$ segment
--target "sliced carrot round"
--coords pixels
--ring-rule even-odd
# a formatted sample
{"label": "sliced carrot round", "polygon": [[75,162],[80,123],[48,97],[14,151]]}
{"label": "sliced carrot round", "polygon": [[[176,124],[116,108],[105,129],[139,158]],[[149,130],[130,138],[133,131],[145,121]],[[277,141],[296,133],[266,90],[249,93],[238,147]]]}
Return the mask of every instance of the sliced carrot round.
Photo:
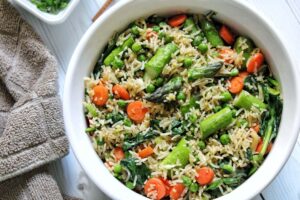
{"label": "sliced carrot round", "polygon": [[141,123],[144,120],[145,116],[145,115],[148,111],[148,109],[144,107],[142,102],[140,101],[136,101],[129,103],[127,107],[127,111],[128,117],[132,120],[137,123]]}
{"label": "sliced carrot round", "polygon": [[140,158],[145,158],[153,154],[154,152],[153,148],[150,146],[147,147],[139,151],[138,154]]}
{"label": "sliced carrot round", "polygon": [[234,94],[237,94],[241,92],[244,86],[244,79],[238,76],[237,77],[233,77],[230,81],[229,91]]}
{"label": "sliced carrot round", "polygon": [[168,24],[173,27],[177,27],[183,24],[187,18],[187,15],[183,14],[179,14],[181,15],[177,15],[173,17],[168,20]]}
{"label": "sliced carrot round", "polygon": [[264,57],[262,53],[256,53],[250,57],[247,62],[246,67],[247,65],[247,70],[249,73],[253,73],[257,72],[262,65],[264,61]]}
{"label": "sliced carrot round", "polygon": [[144,191],[148,198],[159,200],[166,196],[166,189],[164,183],[158,178],[151,178],[145,183],[144,187]]}
{"label": "sliced carrot round", "polygon": [[113,153],[115,157],[115,158],[117,161],[122,160],[125,156],[125,154],[122,148],[120,147],[116,147],[113,151]]}
{"label": "sliced carrot round", "polygon": [[171,187],[170,194],[170,199],[173,200],[179,200],[177,199],[181,198],[183,192],[185,188],[185,186],[181,183],[179,183]]}
{"label": "sliced carrot round", "polygon": [[222,26],[220,30],[219,29],[219,34],[222,39],[228,44],[232,45],[234,41],[234,37],[233,35],[227,26],[223,25]]}
{"label": "sliced carrot round", "polygon": [[130,96],[128,92],[123,86],[119,85],[115,85],[114,87],[113,85],[112,92],[117,96],[115,97],[123,99],[125,100],[129,100],[130,98]]}
{"label": "sliced carrot round", "polygon": [[219,52],[219,58],[220,58],[226,62],[227,63],[233,63],[235,58],[235,51],[229,48],[223,48],[225,49],[220,49]]}
{"label": "sliced carrot round", "polygon": [[210,184],[214,178],[214,171],[209,167],[204,167],[200,168],[196,170],[197,174],[196,179],[199,184],[203,186],[204,185]]}
{"label": "sliced carrot round", "polygon": [[242,78],[244,79],[242,80],[245,80],[249,74],[247,71],[243,71],[245,72],[240,72],[238,76]]}
{"label": "sliced carrot round", "polygon": [[104,86],[102,85],[98,85],[93,88],[94,96],[93,94],[93,99],[92,99],[94,104],[98,106],[102,106],[105,105],[109,97],[108,93],[108,89]]}
{"label": "sliced carrot round", "polygon": [[162,178],[164,177],[159,177],[160,180],[164,183],[166,190],[166,195],[164,196],[169,196],[171,188],[170,182],[166,179]]}

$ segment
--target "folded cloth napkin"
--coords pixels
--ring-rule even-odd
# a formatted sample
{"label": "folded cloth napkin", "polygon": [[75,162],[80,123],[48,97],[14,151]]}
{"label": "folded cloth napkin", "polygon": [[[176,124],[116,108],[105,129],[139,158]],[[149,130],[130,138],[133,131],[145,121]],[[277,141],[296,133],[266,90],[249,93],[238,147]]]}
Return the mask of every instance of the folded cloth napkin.
{"label": "folded cloth napkin", "polygon": [[19,15],[13,7],[5,0],[0,0],[0,200],[13,199],[63,199],[56,182],[48,172],[46,164],[65,155],[68,150],[68,142],[64,132],[62,117],[60,97],[57,94],[58,90],[57,79],[57,63],[54,57],[47,49],[29,25],[21,19]]}

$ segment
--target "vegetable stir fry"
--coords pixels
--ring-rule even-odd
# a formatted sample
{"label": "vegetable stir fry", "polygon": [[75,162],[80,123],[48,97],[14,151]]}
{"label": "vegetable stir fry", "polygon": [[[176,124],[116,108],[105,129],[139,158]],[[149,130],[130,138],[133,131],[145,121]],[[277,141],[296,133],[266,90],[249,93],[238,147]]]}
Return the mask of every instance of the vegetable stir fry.
{"label": "vegetable stir fry", "polygon": [[250,38],[240,35],[229,27],[214,20],[212,15],[191,15],[181,14],[167,18],[153,15],[145,19],[138,19],[120,34],[115,34],[101,55],[90,77],[85,78],[85,100],[84,105],[87,122],[87,132],[92,140],[95,150],[113,175],[130,189],[152,199],[214,199],[230,192],[240,185],[258,169],[271,149],[279,128],[282,109],[282,102],[279,82],[272,75],[263,53]]}
{"label": "vegetable stir fry", "polygon": [[34,4],[35,4],[38,9],[44,12],[50,13],[52,14],[56,14],[60,11],[66,8],[70,0],[29,0]]}

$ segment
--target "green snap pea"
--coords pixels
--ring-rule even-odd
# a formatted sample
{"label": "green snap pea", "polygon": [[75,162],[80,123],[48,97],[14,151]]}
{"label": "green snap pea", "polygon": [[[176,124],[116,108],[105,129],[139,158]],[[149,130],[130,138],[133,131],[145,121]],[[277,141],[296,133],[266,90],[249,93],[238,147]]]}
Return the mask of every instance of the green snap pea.
{"label": "green snap pea", "polygon": [[221,129],[225,128],[231,123],[233,119],[232,116],[232,112],[230,108],[226,107],[227,108],[224,108],[220,111],[208,117],[200,122],[200,127],[202,134],[202,139],[206,139],[208,137],[212,134],[216,132]]}
{"label": "green snap pea", "polygon": [[201,26],[203,31],[204,31],[205,36],[207,39],[207,40],[213,47],[222,46],[225,44],[219,35],[219,34],[213,23],[205,19],[204,18],[201,22]]}
{"label": "green snap pea", "polygon": [[158,77],[162,72],[166,64],[170,62],[173,53],[175,53],[178,49],[178,48],[175,44],[171,43],[170,43],[165,46],[158,49],[154,56],[145,64],[145,77],[143,78],[152,80]]}
{"label": "green snap pea", "polygon": [[267,105],[265,104],[259,99],[247,92],[243,90],[234,100],[233,103],[233,105],[237,107],[242,108],[249,110],[253,107],[252,106],[256,107],[260,109],[266,109],[267,107]]}
{"label": "green snap pea", "polygon": [[146,88],[146,92],[149,93],[153,93],[155,90],[155,86],[153,84],[149,84]]}
{"label": "green snap pea", "polygon": [[114,169],[113,169],[115,173],[120,174],[122,171],[122,166],[120,164],[116,164],[114,167]]}
{"label": "green snap pea", "polygon": [[132,50],[136,53],[138,53],[142,48],[141,44],[136,42],[132,45]]}
{"label": "green snap pea", "polygon": [[221,144],[225,145],[229,144],[231,140],[230,139],[229,135],[227,134],[222,134],[220,138],[220,140]]}
{"label": "green snap pea", "polygon": [[173,165],[177,163],[177,159],[179,162],[181,167],[185,167],[189,162],[189,158],[190,150],[188,146],[187,141],[183,138],[182,138],[177,145],[167,157],[163,160],[161,164],[164,165]]}

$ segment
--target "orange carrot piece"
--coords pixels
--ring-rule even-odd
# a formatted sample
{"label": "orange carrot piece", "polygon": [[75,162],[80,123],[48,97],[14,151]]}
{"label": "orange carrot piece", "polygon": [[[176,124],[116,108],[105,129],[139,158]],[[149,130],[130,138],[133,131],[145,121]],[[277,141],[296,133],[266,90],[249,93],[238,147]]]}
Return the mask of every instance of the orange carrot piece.
{"label": "orange carrot piece", "polygon": [[257,72],[262,65],[264,61],[264,57],[262,53],[258,52],[260,53],[256,53],[249,58],[246,65],[247,66],[247,70],[249,73],[253,73]]}
{"label": "orange carrot piece", "polygon": [[128,92],[123,86],[119,85],[115,85],[114,87],[113,85],[112,92],[117,96],[115,97],[123,99],[125,100],[129,100],[130,98],[130,96]]}
{"label": "orange carrot piece", "polygon": [[98,85],[93,88],[94,96],[93,94],[93,99],[92,99],[94,104],[98,106],[104,106],[106,103],[109,97],[108,93],[108,89],[104,86],[102,85]]}
{"label": "orange carrot piece", "polygon": [[171,188],[170,182],[168,180],[163,178],[164,177],[159,177],[159,178],[164,184],[166,188],[166,195],[164,196],[169,196]]}
{"label": "orange carrot piece", "polygon": [[146,35],[146,39],[149,40],[151,39],[149,38],[156,36],[157,34],[157,33],[151,30],[147,30]]}
{"label": "orange carrot piece", "polygon": [[164,183],[158,178],[151,178],[145,183],[144,187],[144,191],[148,198],[159,200],[166,196],[166,189]]}
{"label": "orange carrot piece", "polygon": [[177,199],[181,198],[183,192],[185,188],[185,186],[181,183],[177,183],[177,184],[171,187],[170,194],[170,199],[173,200],[179,200]]}
{"label": "orange carrot piece", "polygon": [[138,154],[140,158],[145,158],[153,154],[154,152],[153,148],[150,146],[147,147],[139,151]]}
{"label": "orange carrot piece", "polygon": [[135,101],[130,103],[129,103],[127,107],[127,111],[128,117],[132,120],[137,123],[141,123],[144,119],[145,115],[148,111],[148,109],[143,107],[143,103],[140,101]]}
{"label": "orange carrot piece", "polygon": [[224,49],[226,48],[219,50],[219,56],[217,56],[225,61],[225,62],[230,64],[234,62],[235,58],[234,53],[235,55],[235,51],[231,49],[228,48]]}
{"label": "orange carrot piece", "polygon": [[252,127],[252,129],[257,133],[258,133],[260,129],[260,125],[258,124]]}
{"label": "orange carrot piece", "polygon": [[188,17],[184,14],[182,14],[174,16],[168,20],[168,24],[173,27],[177,27],[183,24],[187,18]]}
{"label": "orange carrot piece", "polygon": [[222,39],[228,44],[232,45],[234,41],[234,37],[233,35],[227,26],[223,25],[222,26],[220,30],[219,29],[219,34]]}
{"label": "orange carrot piece", "polygon": [[116,147],[113,151],[113,153],[115,157],[116,161],[122,160],[125,156],[123,149],[120,147]]}
{"label": "orange carrot piece", "polygon": [[241,92],[244,86],[244,79],[238,76],[237,77],[233,77],[230,81],[229,91],[234,94],[237,94]]}
{"label": "orange carrot piece", "polygon": [[245,80],[249,74],[248,72],[244,71],[245,72],[240,72],[238,76],[242,78],[244,79],[242,80]]}
{"label": "orange carrot piece", "polygon": [[209,167],[203,167],[201,168],[200,168],[196,170],[197,174],[196,179],[199,184],[203,186],[204,185],[210,184],[212,181],[214,177],[214,171]]}

